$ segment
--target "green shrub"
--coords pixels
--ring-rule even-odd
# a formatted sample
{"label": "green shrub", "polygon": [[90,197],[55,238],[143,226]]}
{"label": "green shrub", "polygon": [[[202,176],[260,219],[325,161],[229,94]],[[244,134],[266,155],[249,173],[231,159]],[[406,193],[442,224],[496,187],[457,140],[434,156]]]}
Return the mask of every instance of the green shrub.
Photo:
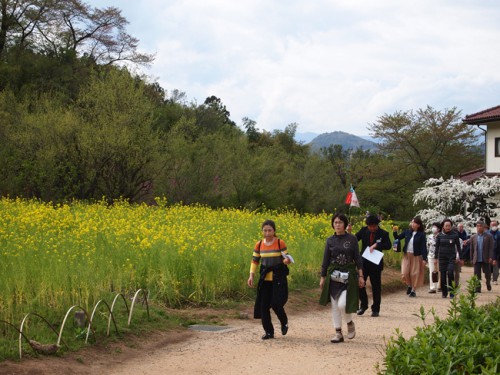
{"label": "green shrub", "polygon": [[[475,289],[479,282],[475,276],[468,283],[466,295],[461,295],[453,300],[448,311],[448,318],[443,320],[437,317],[433,309],[426,313],[423,307],[420,308],[420,316],[425,326],[416,328],[416,335],[406,340],[398,329],[395,337],[391,337],[387,345],[384,363],[385,370],[380,370],[379,374],[484,374],[497,374],[499,370],[500,356],[500,342],[498,338],[500,334],[500,297],[493,303],[480,307],[476,307],[475,301],[477,297]],[[431,325],[427,325],[425,321],[430,312],[436,321]]]}

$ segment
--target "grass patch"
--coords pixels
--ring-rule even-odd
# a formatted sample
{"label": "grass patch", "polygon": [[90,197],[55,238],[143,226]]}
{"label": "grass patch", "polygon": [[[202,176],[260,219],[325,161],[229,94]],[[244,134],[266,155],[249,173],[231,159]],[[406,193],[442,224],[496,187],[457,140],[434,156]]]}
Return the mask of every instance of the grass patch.
{"label": "grass patch", "polygon": [[[385,369],[378,368],[378,374],[406,374],[410,375],[431,374],[498,374],[500,359],[500,343],[498,339],[500,332],[500,297],[495,302],[485,306],[477,307],[475,303],[477,296],[475,291],[480,282],[475,276],[468,281],[467,288],[467,294],[459,296],[452,300],[447,319],[440,319],[433,310],[428,311],[422,306],[418,317],[424,322],[424,327],[415,328],[416,334],[408,339],[404,338],[401,332],[396,331],[396,335],[387,342],[385,359],[383,365]],[[428,324],[428,317],[434,317],[434,323]]]}

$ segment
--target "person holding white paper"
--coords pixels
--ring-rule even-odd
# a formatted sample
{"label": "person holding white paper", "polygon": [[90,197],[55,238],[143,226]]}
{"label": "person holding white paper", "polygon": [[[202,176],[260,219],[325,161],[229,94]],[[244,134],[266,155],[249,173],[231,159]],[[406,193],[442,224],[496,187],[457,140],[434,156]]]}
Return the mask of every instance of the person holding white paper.
{"label": "person holding white paper", "polygon": [[[388,250],[392,248],[392,244],[389,237],[389,233],[378,226],[380,221],[376,215],[370,215],[365,219],[366,226],[362,228],[355,235],[358,241],[361,240],[363,252],[363,272],[365,283],[369,277],[373,296],[373,304],[371,305],[372,317],[378,317],[380,312],[381,296],[381,276],[383,268],[383,259],[377,264],[367,259],[364,255],[368,252]],[[368,308],[368,298],[365,286],[359,289],[359,294],[360,304],[356,314],[363,315]]]}

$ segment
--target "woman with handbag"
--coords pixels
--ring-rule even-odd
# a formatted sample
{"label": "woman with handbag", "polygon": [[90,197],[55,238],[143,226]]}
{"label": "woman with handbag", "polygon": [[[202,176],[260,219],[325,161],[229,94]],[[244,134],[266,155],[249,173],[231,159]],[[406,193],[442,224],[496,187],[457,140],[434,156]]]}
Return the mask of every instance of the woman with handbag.
{"label": "woman with handbag", "polygon": [[257,295],[254,310],[254,319],[262,319],[262,325],[265,332],[261,339],[266,340],[274,338],[274,327],[272,323],[270,311],[272,307],[281,324],[281,331],[282,335],[286,335],[288,331],[288,319],[284,307],[288,299],[288,288],[287,277],[289,273],[287,265],[294,261],[288,254],[286,243],[282,240],[276,237],[276,227],[274,221],[270,220],[266,220],[262,225],[262,230],[264,239],[257,242],[254,248],[249,277],[247,283],[249,287],[254,287],[254,276],[259,262],[261,262],[260,273],[257,289]]}
{"label": "woman with handbag", "polygon": [[[442,231],[436,238],[436,246],[434,258],[435,266],[439,265],[442,298],[448,298],[448,293],[455,283],[454,271],[457,260],[457,255],[459,258],[459,262],[462,262],[460,238],[457,232],[453,230],[453,224],[451,219],[445,218],[442,223]],[[453,298],[454,294],[450,291],[450,297]]]}
{"label": "woman with handbag", "polygon": [[410,224],[411,228],[398,235],[397,231],[393,231],[394,238],[400,240],[405,239],[405,243],[403,249],[404,254],[401,264],[401,269],[403,282],[407,285],[407,290],[406,292],[409,297],[416,297],[416,289],[424,285],[424,280],[425,266],[427,262],[427,243],[422,221],[420,217],[414,217]]}
{"label": "woman with handbag", "polygon": [[347,338],[353,339],[356,333],[354,323],[352,320],[352,314],[356,312],[358,308],[359,288],[363,288],[366,285],[363,277],[363,265],[357,238],[353,235],[345,231],[348,226],[348,218],[343,214],[338,213],[333,216],[331,224],[335,234],[327,239],[325,247],[321,271],[320,287],[322,290],[320,300],[320,304],[325,305],[330,301],[332,304],[332,312],[335,335],[330,341],[333,343],[339,343],[344,341],[342,330],[342,320],[344,319],[347,323]]}

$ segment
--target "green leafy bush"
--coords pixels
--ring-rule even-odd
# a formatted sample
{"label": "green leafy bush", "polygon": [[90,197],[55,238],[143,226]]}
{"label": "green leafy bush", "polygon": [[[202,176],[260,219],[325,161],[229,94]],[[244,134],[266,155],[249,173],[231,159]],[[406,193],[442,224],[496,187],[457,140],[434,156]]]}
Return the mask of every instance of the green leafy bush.
{"label": "green leafy bush", "polygon": [[[384,364],[385,370],[381,370],[378,374],[498,374],[500,359],[500,342],[498,338],[500,334],[500,298],[486,306],[476,307],[475,301],[477,297],[475,289],[479,283],[478,278],[474,277],[468,282],[466,294],[452,300],[447,319],[443,320],[437,317],[433,309],[426,313],[423,307],[420,308],[420,317],[424,323],[424,327],[416,328],[416,335],[406,340],[398,329],[396,332],[396,337],[392,337],[387,344]],[[431,325],[427,325],[425,321],[430,312],[436,321]]]}

